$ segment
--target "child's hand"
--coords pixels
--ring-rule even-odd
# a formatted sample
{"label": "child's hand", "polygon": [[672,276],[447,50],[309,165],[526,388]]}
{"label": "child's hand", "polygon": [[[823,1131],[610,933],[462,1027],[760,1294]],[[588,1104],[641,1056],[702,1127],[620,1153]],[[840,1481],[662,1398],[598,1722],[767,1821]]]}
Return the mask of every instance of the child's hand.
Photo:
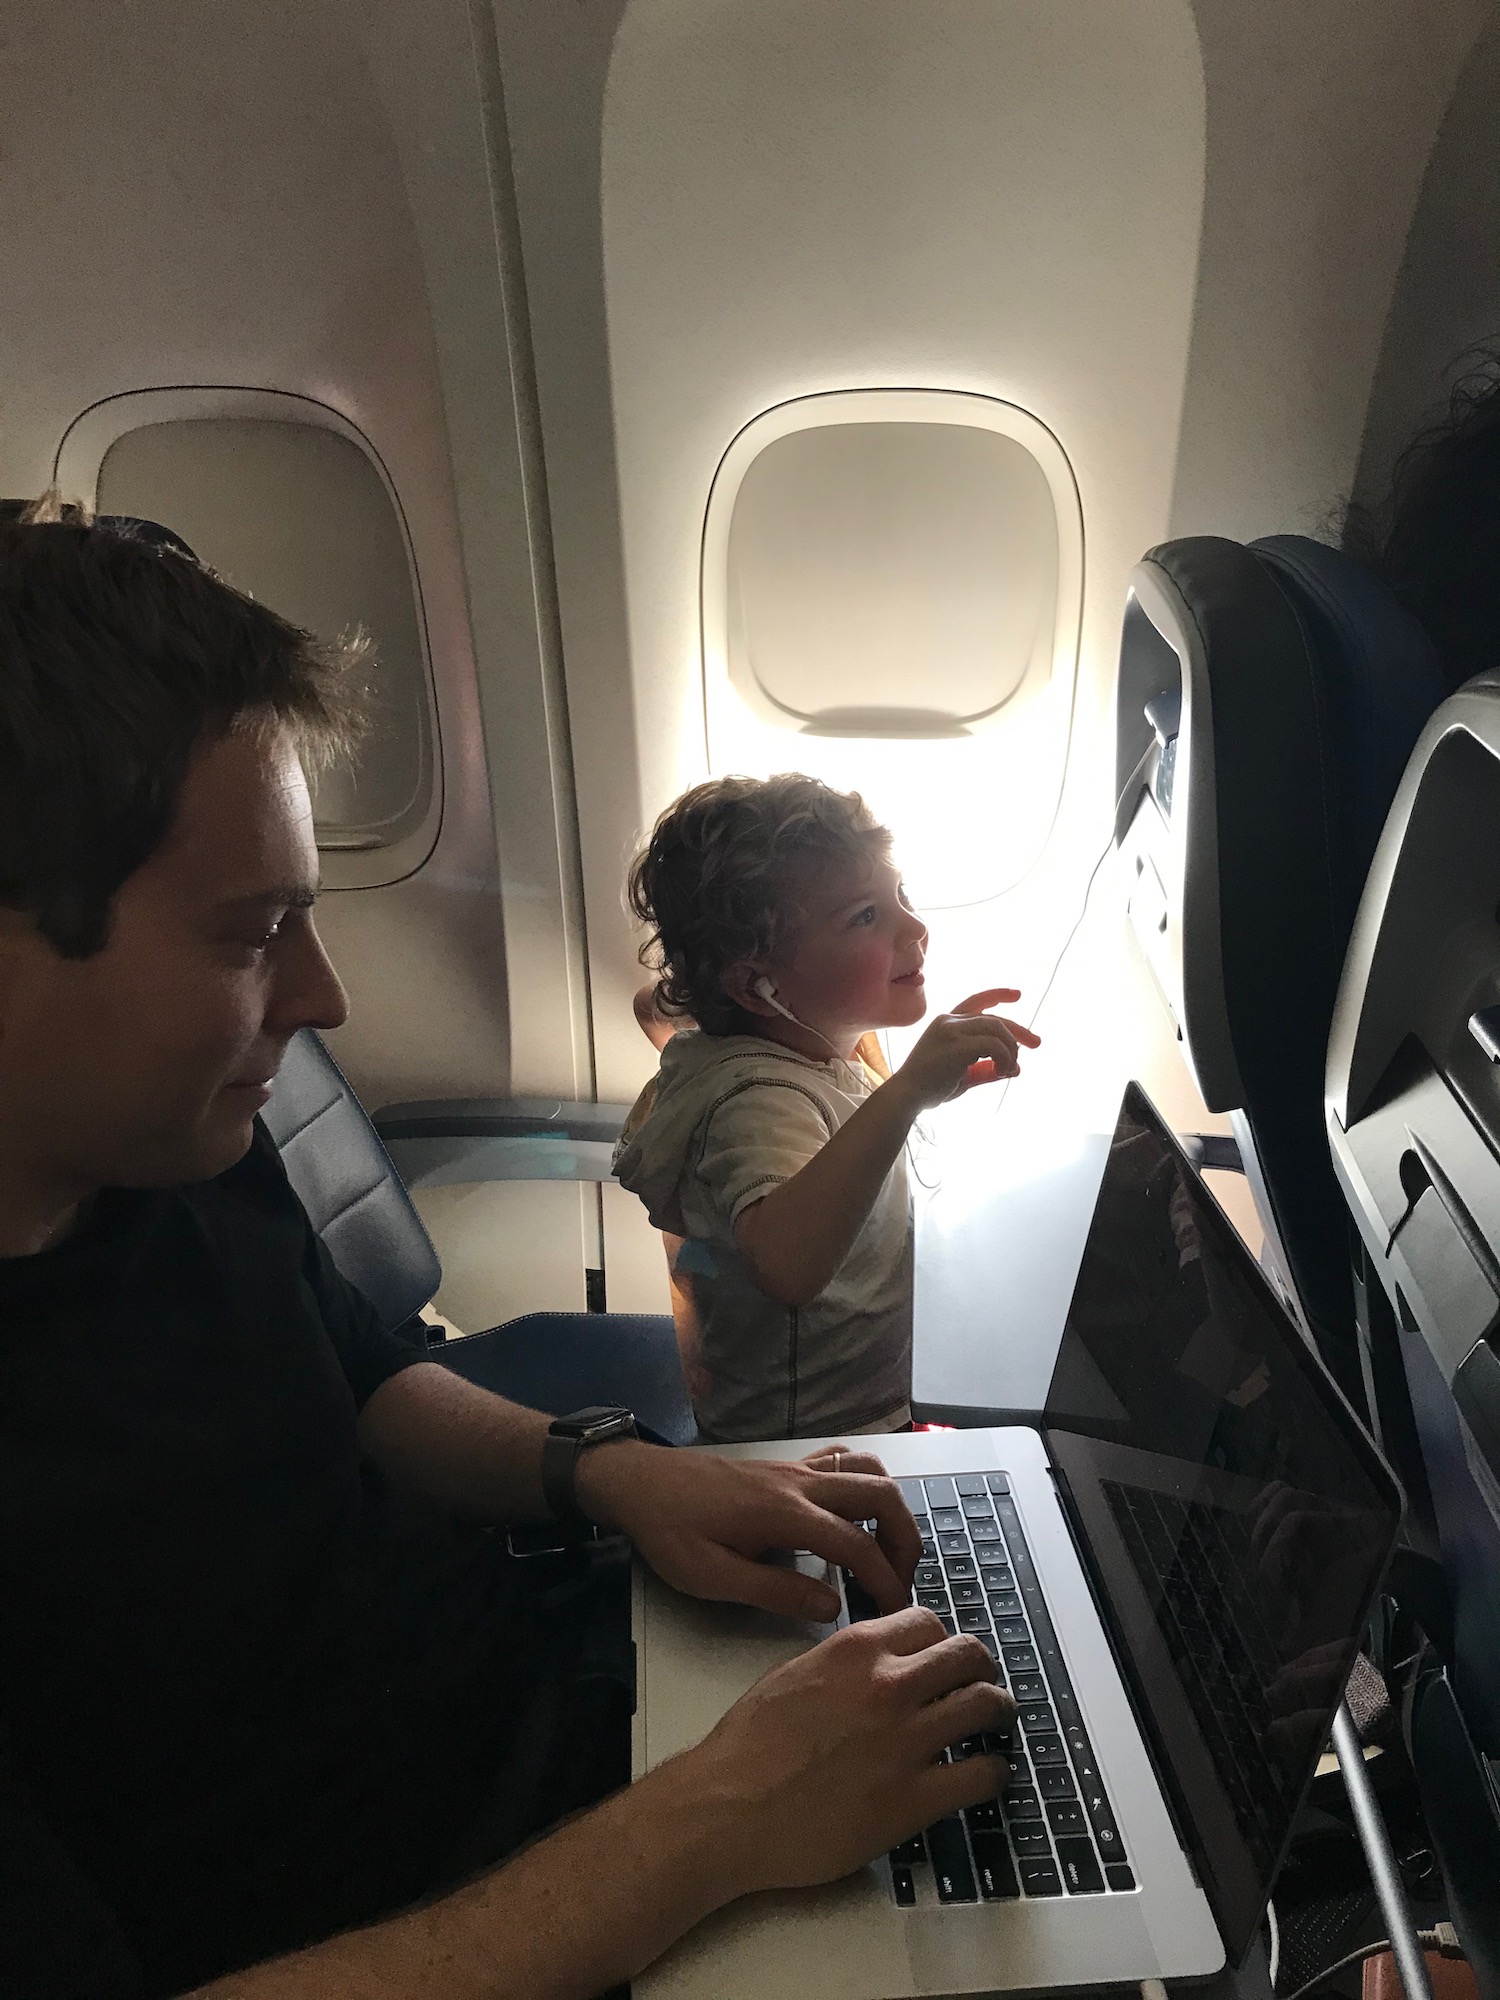
{"label": "child's hand", "polygon": [[931,1023],[897,1071],[895,1079],[914,1095],[920,1109],[956,1098],[974,1086],[1018,1075],[1020,1047],[1039,1047],[1040,1037],[1020,1024],[984,1012],[996,1003],[1016,1000],[1020,994],[1015,989],[991,989],[970,996]]}

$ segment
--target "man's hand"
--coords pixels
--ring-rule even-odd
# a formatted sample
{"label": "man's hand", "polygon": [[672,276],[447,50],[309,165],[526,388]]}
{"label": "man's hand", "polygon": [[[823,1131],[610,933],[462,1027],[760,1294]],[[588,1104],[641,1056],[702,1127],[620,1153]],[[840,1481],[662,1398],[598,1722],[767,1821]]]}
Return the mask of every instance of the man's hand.
{"label": "man's hand", "polygon": [[966,1634],[948,1638],[935,1614],[910,1607],[896,1615],[844,1629],[763,1678],[731,1709],[701,1746],[689,1753],[697,1796],[728,1805],[732,1827],[726,1859],[735,1890],[796,1887],[834,1880],[958,1808],[996,1796],[1004,1779],[1000,1758],[981,1754],[946,1765],[935,1761],[946,1747],[981,1732],[1009,1733],[1015,1719],[1015,1703],[994,1684],[994,1664],[979,1642]]}
{"label": "man's hand", "polygon": [[949,1013],[936,1016],[897,1070],[893,1081],[912,1096],[919,1110],[959,1097],[971,1087],[1015,1076],[1019,1071],[1019,1048],[1040,1046],[1040,1037],[1022,1024],[988,1014],[985,1009],[1020,998],[1016,989],[990,989],[968,996]]}
{"label": "man's hand", "polygon": [[[801,1462],[745,1461],[636,1443],[619,1443],[584,1452],[578,1462],[578,1502],[593,1521],[627,1534],[658,1576],[689,1595],[744,1603],[789,1616],[826,1621],[838,1616],[839,1596],[832,1586],[762,1560],[774,1552],[806,1550],[852,1572],[885,1613],[907,1606],[921,1541],[900,1490],[871,1455],[842,1451],[834,1472],[831,1451]],[[868,1519],[877,1523],[873,1536],[858,1524]]]}

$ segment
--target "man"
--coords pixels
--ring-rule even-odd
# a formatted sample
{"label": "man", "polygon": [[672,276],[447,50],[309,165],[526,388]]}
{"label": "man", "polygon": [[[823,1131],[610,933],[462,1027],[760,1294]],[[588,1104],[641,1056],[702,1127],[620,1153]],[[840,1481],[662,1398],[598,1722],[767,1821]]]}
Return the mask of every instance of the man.
{"label": "man", "polygon": [[579,1456],[575,1501],[683,1590],[818,1618],[835,1611],[828,1588],[760,1558],[801,1546],[854,1570],[886,1614],[769,1675],[697,1749],[535,1838],[624,1778],[624,1707],[609,1665],[622,1614],[579,1557],[539,1583],[476,1526],[545,1516],[539,1469],[547,1419],[474,1388],[425,1358],[416,1332],[387,1334],[312,1233],[256,1115],[291,1035],[344,1020],[346,998],[312,926],[317,860],[302,764],[332,754],[349,735],[349,664],[175,553],[73,519],[0,527],[0,1991],[34,2000],[144,2000],[163,1994],[582,1999],[630,1977],[710,1910],[750,1890],[829,1880],[998,1785],[995,1759],[937,1764],[943,1745],[1009,1720],[986,1653],[906,1604],[918,1545],[898,1492],[870,1458],[744,1465],[621,1439]]}

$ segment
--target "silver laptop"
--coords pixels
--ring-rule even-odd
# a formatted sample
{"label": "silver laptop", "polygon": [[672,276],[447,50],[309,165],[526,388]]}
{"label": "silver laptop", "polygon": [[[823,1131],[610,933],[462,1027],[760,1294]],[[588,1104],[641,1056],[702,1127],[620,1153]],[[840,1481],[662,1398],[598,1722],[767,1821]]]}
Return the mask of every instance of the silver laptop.
{"label": "silver laptop", "polygon": [[[882,1437],[878,1450],[902,1484],[925,1539],[915,1597],[989,1647],[1019,1706],[1018,1727],[1006,1744],[956,1744],[952,1756],[1003,1746],[1011,1781],[1002,1799],[941,1822],[855,1876],[824,1889],[747,1898],[703,1924],[633,1985],[640,2000],[774,2000],[835,1992],[845,2000],[1018,1991],[1209,1975],[1246,1952],[1264,1909],[1400,1524],[1400,1492],[1339,1394],[1143,1093],[1127,1090],[1040,1426]],[[638,1569],[634,1612],[639,1674],[634,1760],[637,1775],[700,1739],[758,1675],[819,1639],[826,1629],[684,1598]],[[739,1456],[800,1457],[816,1445],[802,1442],[720,1448]],[[844,1578],[845,1619],[869,1610]]]}

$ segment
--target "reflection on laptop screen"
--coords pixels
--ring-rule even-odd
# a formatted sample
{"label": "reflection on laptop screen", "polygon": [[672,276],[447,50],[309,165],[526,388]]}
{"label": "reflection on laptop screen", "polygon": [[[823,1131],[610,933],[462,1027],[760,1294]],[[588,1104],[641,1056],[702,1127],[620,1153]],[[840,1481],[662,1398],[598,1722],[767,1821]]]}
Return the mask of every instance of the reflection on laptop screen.
{"label": "reflection on laptop screen", "polygon": [[1259,1920],[1300,1803],[1321,1751],[1399,1522],[1399,1493],[1266,1281],[1139,1089],[1132,1084],[1121,1112],[1048,1397],[1046,1428],[1094,1573],[1164,1763],[1228,1950],[1242,1955]]}

